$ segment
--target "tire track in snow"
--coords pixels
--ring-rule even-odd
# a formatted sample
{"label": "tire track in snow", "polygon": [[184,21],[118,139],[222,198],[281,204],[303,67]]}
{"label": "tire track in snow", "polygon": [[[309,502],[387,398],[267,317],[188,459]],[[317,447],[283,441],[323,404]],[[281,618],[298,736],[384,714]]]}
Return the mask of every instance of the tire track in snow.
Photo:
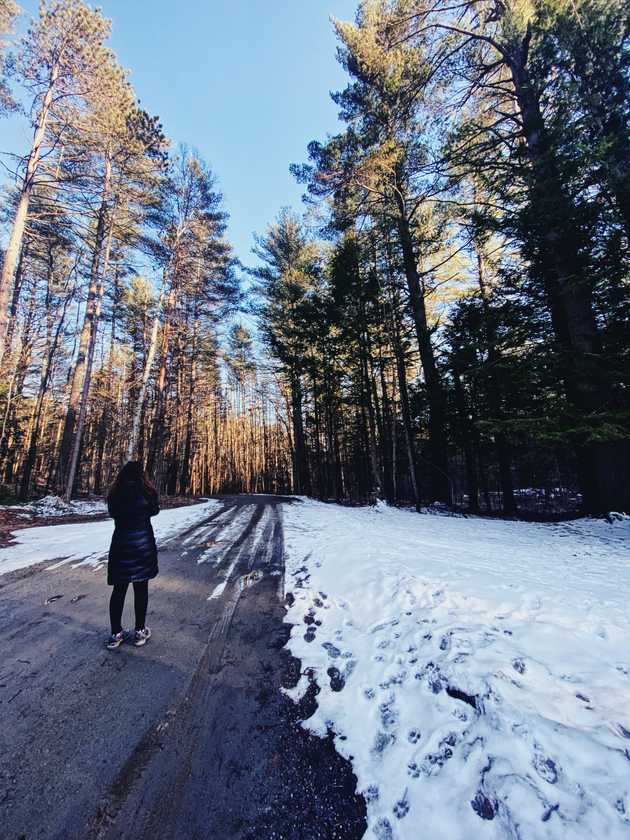
{"label": "tire track in snow", "polygon": [[264,539],[264,532],[260,528],[260,523],[268,508],[257,505],[246,527],[238,538],[223,556],[224,564],[219,570],[220,581],[207,600],[213,600],[221,597],[227,586],[231,581],[234,571],[241,560],[251,557],[251,561],[247,565],[247,569],[251,568],[257,553],[256,549],[259,548]]}
{"label": "tire track in snow", "polygon": [[[205,545],[205,549],[197,558],[197,564],[212,563],[218,566],[233,547],[235,539],[241,530],[245,521],[251,516],[254,506],[248,505],[237,509],[230,509],[231,516],[218,520],[209,531],[199,536],[198,541]],[[199,551],[199,544],[191,547],[190,551]]]}

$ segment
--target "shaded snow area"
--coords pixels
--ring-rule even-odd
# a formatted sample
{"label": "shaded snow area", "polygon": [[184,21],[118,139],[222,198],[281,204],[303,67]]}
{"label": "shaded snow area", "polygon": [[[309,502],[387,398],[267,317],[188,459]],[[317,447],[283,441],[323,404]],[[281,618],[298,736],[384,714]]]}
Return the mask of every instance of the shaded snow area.
{"label": "shaded snow area", "polygon": [[[47,526],[16,530],[12,532],[18,542],[0,550],[0,574],[17,570],[40,562],[56,561],[49,569],[68,563],[94,566],[106,561],[114,525],[113,520],[109,519],[104,521]],[[152,521],[158,546],[165,541],[183,532],[215,511],[221,504],[215,500],[209,500],[199,504],[162,510]]]}
{"label": "shaded snow area", "polygon": [[57,496],[49,495],[37,501],[17,506],[0,506],[0,510],[9,510],[18,509],[21,515],[28,516],[57,517],[72,515],[98,515],[107,513],[107,504],[103,499],[81,500],[73,500],[68,502]]}
{"label": "shaded snow area", "polygon": [[501,838],[626,838],[630,836],[630,519],[617,515],[610,522],[586,519],[553,525],[422,515],[385,507],[354,509],[307,501],[284,508],[287,559],[286,589],[294,595],[286,619],[294,625],[288,647],[302,661],[303,678],[291,694],[298,697],[313,676],[321,688],[316,714],[303,724],[321,735],[332,729],[339,752],[350,759],[368,804],[369,828],[366,837],[382,840]]}

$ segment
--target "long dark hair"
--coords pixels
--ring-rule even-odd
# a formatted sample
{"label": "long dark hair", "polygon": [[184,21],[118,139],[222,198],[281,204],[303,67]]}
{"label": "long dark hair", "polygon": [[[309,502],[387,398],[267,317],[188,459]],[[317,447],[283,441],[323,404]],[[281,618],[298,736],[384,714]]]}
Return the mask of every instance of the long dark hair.
{"label": "long dark hair", "polygon": [[156,488],[149,479],[140,462],[138,461],[129,461],[120,470],[108,493],[108,501],[113,501],[121,495],[129,492],[129,490],[144,494],[148,498],[157,499],[158,493]]}

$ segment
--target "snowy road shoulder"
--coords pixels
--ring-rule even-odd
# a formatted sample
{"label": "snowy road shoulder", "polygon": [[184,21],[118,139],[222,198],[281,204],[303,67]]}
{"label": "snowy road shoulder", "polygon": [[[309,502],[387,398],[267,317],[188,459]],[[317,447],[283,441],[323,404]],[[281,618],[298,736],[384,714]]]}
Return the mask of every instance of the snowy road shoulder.
{"label": "snowy road shoulder", "polygon": [[352,509],[306,501],[284,509],[287,563],[287,588],[295,597],[286,619],[294,625],[289,648],[314,675],[320,687],[317,713],[304,724],[321,734],[334,729],[338,751],[351,760],[369,808],[369,836],[415,840],[420,825],[431,838],[626,838],[630,825],[630,521],[580,521],[552,525],[429,516],[384,508]]}
{"label": "snowy road shoulder", "polygon": [[[0,575],[43,562],[57,561],[57,564],[79,562],[95,565],[106,558],[114,526],[113,520],[109,519],[104,521],[35,527],[17,530],[12,532],[17,542],[0,550]],[[198,504],[162,510],[152,521],[158,546],[166,541],[187,530],[217,510],[221,504],[216,500],[208,500]]]}

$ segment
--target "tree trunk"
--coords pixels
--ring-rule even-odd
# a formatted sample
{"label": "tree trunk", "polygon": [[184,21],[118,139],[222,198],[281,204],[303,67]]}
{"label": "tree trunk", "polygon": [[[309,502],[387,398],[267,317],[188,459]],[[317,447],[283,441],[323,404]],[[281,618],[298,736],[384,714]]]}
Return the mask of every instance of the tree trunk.
{"label": "tree trunk", "polygon": [[464,455],[467,485],[468,507],[471,513],[479,513],[479,487],[475,455],[473,445],[471,425],[469,420],[465,394],[458,365],[454,362],[452,371],[453,377],[455,400],[461,432]]}
{"label": "tree trunk", "polygon": [[156,353],[159,327],[161,315],[164,293],[164,288],[161,289],[156,312],[151,334],[149,346],[144,366],[141,384],[134,408],[132,423],[132,428],[126,452],[126,460],[132,460],[134,456],[138,454],[138,443],[140,434],[141,424],[148,382]]}
{"label": "tree trunk", "polygon": [[[484,329],[488,355],[488,398],[489,408],[493,419],[499,423],[505,418],[501,398],[502,388],[497,371],[501,362],[501,354],[497,346],[497,337],[491,305],[491,292],[485,275],[486,263],[482,243],[476,239],[474,243],[477,261],[478,281],[484,315]],[[502,496],[502,508],[505,515],[516,515],[517,509],[512,474],[511,445],[503,431],[497,430],[494,436],[497,455]]]}
{"label": "tree trunk", "polygon": [[185,438],[180,474],[180,492],[184,494],[190,493],[190,484],[194,415],[194,403],[196,375],[197,335],[198,329],[197,302],[195,302],[193,316],[193,327],[190,364],[189,369],[187,403]]}
{"label": "tree trunk", "polygon": [[407,384],[406,365],[404,356],[397,332],[396,328],[394,349],[398,381],[406,451],[414,504],[417,511],[421,510],[421,497],[417,473],[417,466],[412,423]]}
{"label": "tree trunk", "polygon": [[27,237],[21,249],[13,283],[6,336],[6,353],[10,350],[17,321],[18,309],[19,302],[23,283],[25,263],[27,258],[29,241]]}
{"label": "tree trunk", "polygon": [[429,410],[429,431],[432,499],[448,503],[451,501],[451,487],[448,472],[448,444],[446,430],[446,399],[443,386],[436,362],[427,319],[423,290],[413,246],[409,222],[406,213],[404,200],[401,193],[397,193],[399,215],[397,221],[405,273],[426,387]]}
{"label": "tree trunk", "polygon": [[18,200],[0,277],[0,364],[7,349],[7,335],[9,315],[9,301],[18,259],[21,250],[35,178],[40,163],[42,146],[44,140],[55,88],[59,75],[59,66],[56,62],[51,69],[50,84],[44,96],[36,127]]}
{"label": "tree trunk", "polygon": [[110,229],[102,273],[101,268],[105,238],[109,194],[111,181],[111,164],[107,156],[105,163],[104,178],[101,203],[99,208],[91,266],[89,287],[84,319],[78,347],[77,357],[71,379],[67,410],[61,444],[59,460],[59,484],[67,495],[67,478],[70,467],[71,452],[81,397],[83,390],[89,348],[96,316],[96,309],[99,305],[99,297],[103,291],[100,279],[107,272],[113,229],[113,220],[110,225]]}
{"label": "tree trunk", "polygon": [[92,373],[101,308],[104,286],[103,278],[98,285],[96,305],[90,323],[90,333],[85,372],[76,431],[74,436],[64,497],[68,503],[71,499],[78,467],[83,433],[87,412]]}
{"label": "tree trunk", "polygon": [[303,398],[301,380],[299,373],[293,372],[291,378],[290,386],[291,392],[291,410],[294,445],[293,470],[293,477],[294,493],[310,495],[311,490],[302,413],[302,402]]}
{"label": "tree trunk", "polygon": [[[582,253],[586,244],[580,232],[577,209],[562,183],[554,152],[550,144],[539,103],[528,75],[522,64],[514,62],[511,67],[516,96],[521,114],[530,167],[528,230],[523,233],[529,241],[531,253],[544,280],[546,295],[560,352],[566,393],[570,403],[584,418],[593,417],[610,403],[606,387],[606,367],[602,355],[602,345],[594,314],[592,288]],[[585,440],[577,449],[585,512],[600,513],[622,506],[630,510],[630,494],[620,495],[620,488],[628,488],[627,467],[623,469],[622,445],[615,442],[598,443]],[[614,486],[610,479],[611,453],[619,449],[616,473],[620,473],[621,485]]]}
{"label": "tree trunk", "polygon": [[[109,230],[101,267],[101,249],[103,245],[106,221],[108,214],[107,203],[111,174],[111,166],[107,157],[106,162],[103,200],[100,209],[92,263],[90,292],[94,282],[96,286],[92,307],[86,308],[86,316],[83,329],[87,334],[87,354],[82,362],[81,370],[82,386],[79,405],[79,413],[70,456],[64,498],[69,502],[72,496],[78,465],[84,426],[87,413],[93,365],[106,276],[108,269],[113,236],[114,222],[113,215],[109,222]],[[77,367],[75,367],[75,378],[77,375]]]}
{"label": "tree trunk", "polygon": [[23,500],[28,498],[33,467],[36,460],[40,429],[44,402],[53,369],[53,361],[65,322],[66,311],[71,299],[70,294],[65,300],[60,317],[59,317],[53,338],[50,344],[42,371],[37,399],[34,413],[32,430],[27,455],[23,465],[20,491],[19,496]]}

